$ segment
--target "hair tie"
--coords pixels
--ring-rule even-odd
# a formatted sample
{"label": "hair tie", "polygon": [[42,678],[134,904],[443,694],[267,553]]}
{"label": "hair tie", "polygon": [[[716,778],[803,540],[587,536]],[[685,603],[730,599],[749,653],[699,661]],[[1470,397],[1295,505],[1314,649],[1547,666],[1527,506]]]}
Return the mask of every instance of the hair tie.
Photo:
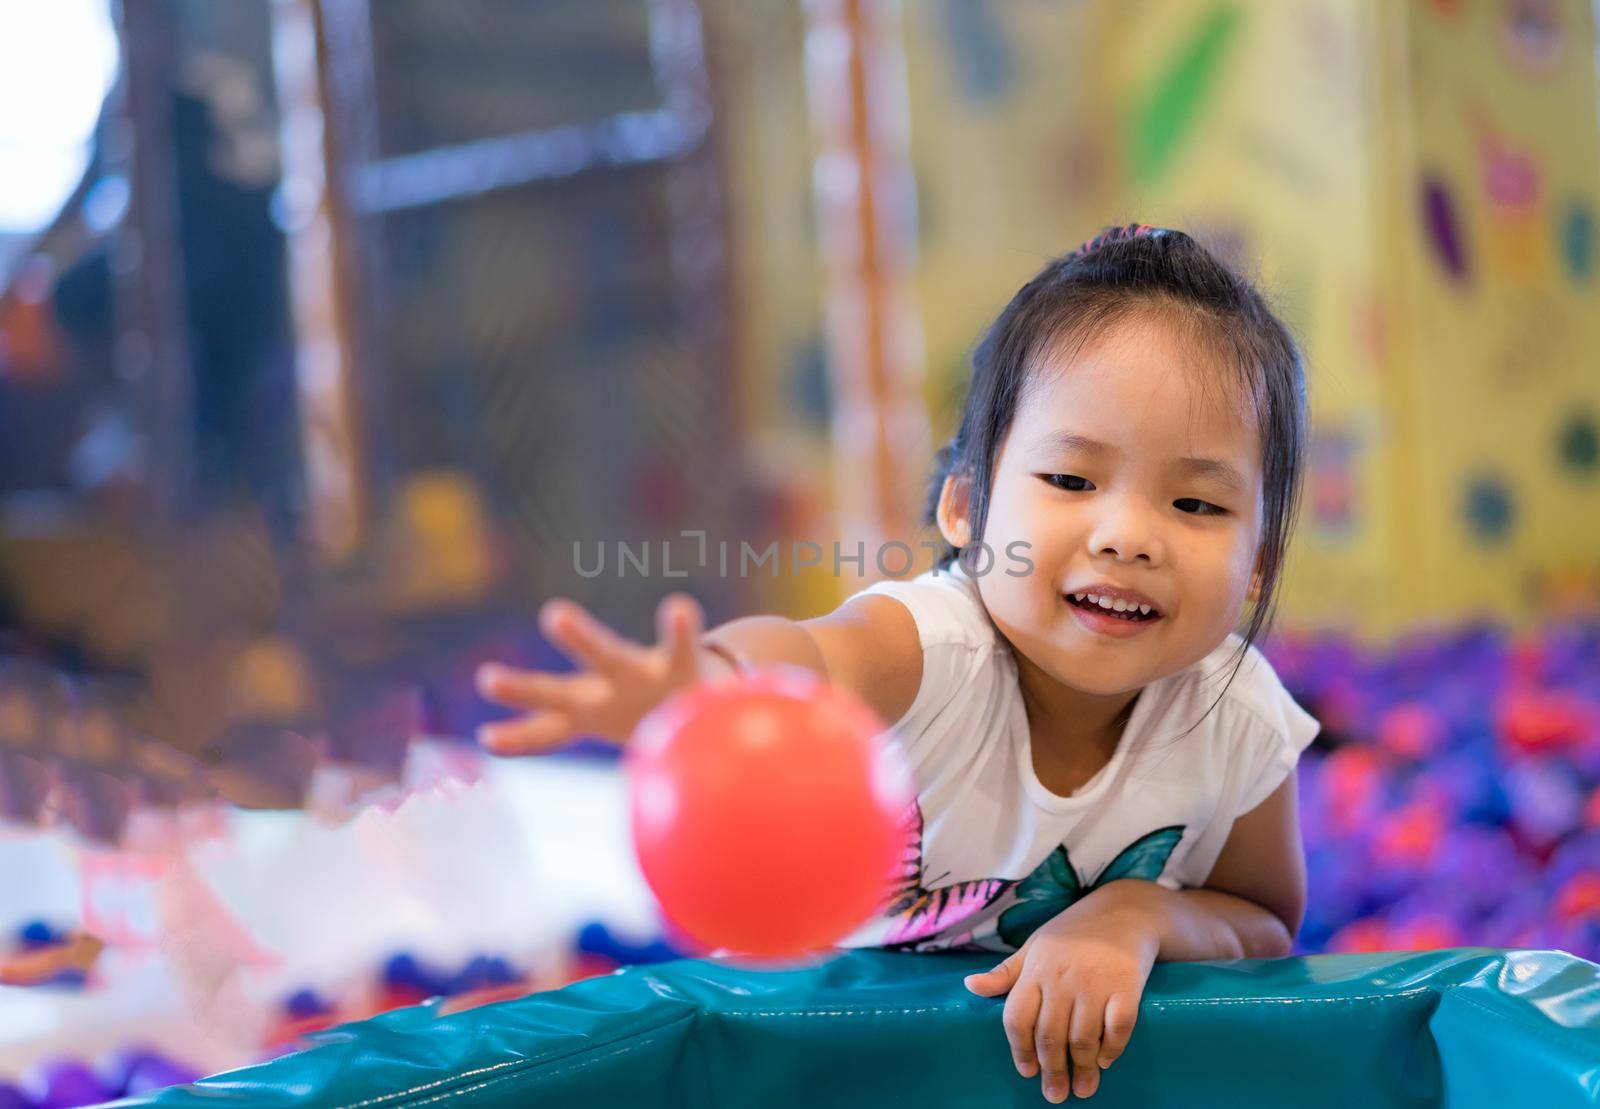
{"label": "hair tie", "polygon": [[1082,257],[1112,243],[1143,237],[1157,237],[1164,233],[1166,229],[1155,226],[1135,223],[1119,227],[1108,228],[1085,242],[1069,255],[1074,259]]}

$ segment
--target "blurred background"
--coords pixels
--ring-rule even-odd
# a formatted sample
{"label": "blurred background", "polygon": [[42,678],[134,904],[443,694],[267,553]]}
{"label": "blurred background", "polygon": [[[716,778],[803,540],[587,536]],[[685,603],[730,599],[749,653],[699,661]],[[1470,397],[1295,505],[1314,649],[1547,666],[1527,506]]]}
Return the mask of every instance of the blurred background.
{"label": "blurred background", "polygon": [[1324,727],[1300,774],[1313,895],[1300,951],[1534,945],[1600,957],[1600,314],[1595,255],[1600,183],[1600,42],[1587,0],[54,0],[0,3],[0,963],[0,1105],[75,1105],[263,1058],[335,1023],[440,994],[467,1005],[677,953],[634,867],[615,759],[591,742],[534,763],[483,760],[470,735],[490,715],[469,680],[483,659],[565,668],[532,623],[540,601],[570,595],[642,639],[661,595],[686,588],[716,622],[756,611],[816,616],[877,577],[907,573],[897,540],[927,565],[917,516],[934,449],[952,434],[978,332],[1041,265],[1107,225],[1137,220],[1187,229],[1267,287],[1307,350],[1314,428],[1306,499],[1267,656]]}

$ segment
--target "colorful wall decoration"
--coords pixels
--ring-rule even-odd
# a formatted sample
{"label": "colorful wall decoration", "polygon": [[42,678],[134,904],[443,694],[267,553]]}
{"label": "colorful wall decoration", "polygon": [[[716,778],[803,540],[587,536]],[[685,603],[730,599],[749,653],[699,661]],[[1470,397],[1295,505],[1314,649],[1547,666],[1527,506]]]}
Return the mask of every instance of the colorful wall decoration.
{"label": "colorful wall decoration", "polygon": [[1595,443],[1600,414],[1600,316],[1593,247],[1600,184],[1593,10],[1584,2],[1396,3],[1380,0],[1135,0],[1131,2],[985,6],[984,55],[1006,59],[1005,82],[961,80],[981,67],[950,39],[951,20],[919,6],[905,9],[912,125],[922,228],[921,283],[936,437],[952,428],[972,342],[1013,290],[1050,258],[1101,226],[1135,219],[1189,229],[1260,280],[1305,344],[1314,422],[1302,523],[1279,604],[1285,623],[1337,627],[1376,641],[1415,626],[1487,618],[1518,627],[1600,603],[1600,478]]}

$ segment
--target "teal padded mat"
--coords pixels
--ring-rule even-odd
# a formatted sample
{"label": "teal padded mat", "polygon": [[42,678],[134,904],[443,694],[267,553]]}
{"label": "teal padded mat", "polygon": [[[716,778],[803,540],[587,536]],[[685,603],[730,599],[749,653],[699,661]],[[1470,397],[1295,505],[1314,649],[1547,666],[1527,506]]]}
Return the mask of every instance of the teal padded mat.
{"label": "teal padded mat", "polygon": [[[696,960],[632,968],[563,989],[441,1017],[425,1004],[320,1033],[306,1051],[117,1105],[208,1107],[303,1105],[361,1107],[659,1106],[710,1109],[756,1107],[1045,1106],[1038,1079],[1024,1080],[1013,1069],[1001,1022],[1002,1001],[970,995],[962,975],[992,965],[993,956],[854,951],[812,968],[774,972]],[[1462,950],[1157,965],[1150,980],[1128,1051],[1108,1070],[1091,1104],[1105,1108],[1138,1106],[1453,1107],[1561,1109],[1600,1105],[1600,967],[1562,952]]]}

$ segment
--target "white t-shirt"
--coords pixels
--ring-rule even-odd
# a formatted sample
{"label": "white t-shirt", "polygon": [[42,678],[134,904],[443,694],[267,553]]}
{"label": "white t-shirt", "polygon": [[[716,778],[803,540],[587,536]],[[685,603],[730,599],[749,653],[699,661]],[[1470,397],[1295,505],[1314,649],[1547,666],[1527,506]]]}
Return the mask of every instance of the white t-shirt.
{"label": "white t-shirt", "polygon": [[1283,782],[1321,726],[1291,698],[1261,652],[1251,647],[1231,684],[1227,684],[1243,639],[1234,634],[1202,661],[1143,688],[1110,762],[1067,798],[1048,791],[1034,773],[1029,729],[1011,647],[987,615],[974,580],[958,566],[906,580],[878,582],[863,593],[889,595],[904,604],[915,620],[924,654],[921,683],[913,704],[892,728],[917,785],[917,802],[908,817],[919,834],[911,839],[888,909],[840,942],[845,947],[884,946],[926,951],[961,946],[1013,951],[1027,934],[1094,888],[1120,877],[1146,878],[1173,889],[1199,887],[1209,876],[1236,818],[1256,807]]}

